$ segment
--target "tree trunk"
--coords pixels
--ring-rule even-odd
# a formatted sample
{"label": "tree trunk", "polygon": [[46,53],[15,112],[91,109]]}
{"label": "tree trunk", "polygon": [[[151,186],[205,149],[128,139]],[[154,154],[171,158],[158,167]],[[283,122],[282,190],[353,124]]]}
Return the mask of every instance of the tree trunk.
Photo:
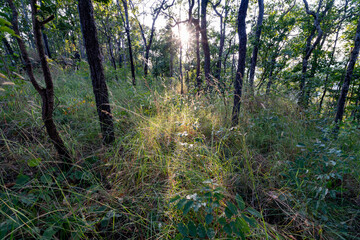
{"label": "tree trunk", "polygon": [[196,43],[196,84],[199,92],[201,90],[202,84],[202,79],[200,74],[201,68],[200,50],[200,30],[199,21],[197,21],[197,23],[195,27],[196,31],[195,33]]}
{"label": "tree trunk", "polygon": [[201,36],[201,41],[204,54],[204,73],[208,89],[211,89],[210,72],[210,60],[211,62],[210,55],[210,51],[207,34],[207,25],[206,14],[206,10],[209,0],[201,0],[201,21],[200,25],[201,31],[200,30]]}
{"label": "tree trunk", "polygon": [[257,22],[255,37],[254,46],[252,54],[250,72],[249,81],[250,93],[253,94],[254,94],[254,80],[255,70],[257,62],[257,59],[260,42],[260,38],[262,29],[262,25],[264,12],[264,5],[263,0],[258,0],[259,9],[259,13],[258,17]]}
{"label": "tree trunk", "polygon": [[95,24],[93,8],[91,0],[78,0],[78,7],[80,19],[82,33],[85,41],[85,45],[89,66],[90,67],[93,90],[95,97],[97,110],[99,118],[102,135],[103,139],[103,143],[107,144],[111,143],[115,140],[114,133],[113,121],[110,108],[108,95],[108,91],[105,79],[104,71],[102,63],[102,58],[100,50],[99,42],[98,42],[96,25]]}
{"label": "tree trunk", "polygon": [[[68,163],[70,163],[71,156],[60,136],[58,132],[55,124],[53,119],[54,101],[54,92],[53,83],[50,71],[47,62],[45,55],[44,48],[42,40],[41,28],[41,24],[37,17],[36,0],[32,0],[31,3],[32,14],[33,28],[38,54],[40,58],[46,87],[44,88],[40,86],[34,76],[33,70],[29,56],[26,50],[25,42],[19,37],[16,38],[19,45],[21,54],[25,62],[26,71],[32,84],[41,97],[42,101],[42,119],[48,134],[55,148],[60,156],[66,163],[66,165],[62,165],[62,169],[68,169]],[[20,32],[18,26],[18,14],[15,6],[12,0],[7,0],[12,11],[12,26],[16,34],[20,36]]]}
{"label": "tree trunk", "polygon": [[17,63],[17,58],[15,57],[14,52],[10,45],[5,36],[2,39],[3,42],[8,56],[9,56],[10,60],[12,66],[15,66],[16,61]]}
{"label": "tree trunk", "polygon": [[246,45],[247,41],[246,28],[246,24],[245,20],[248,7],[249,0],[242,0],[238,12],[238,20],[237,18],[238,25],[239,47],[238,67],[234,84],[234,102],[232,114],[232,126],[236,126],[238,124],[242,90],[245,69],[246,51]]}
{"label": "tree trunk", "polygon": [[134,86],[136,85],[135,70],[135,68],[133,60],[132,43],[131,44],[130,28],[128,12],[128,5],[127,0],[122,0],[123,5],[125,13],[125,28],[127,36],[129,53],[129,57],[131,70],[132,76],[132,82]]}
{"label": "tree trunk", "polygon": [[276,59],[278,55],[276,52],[272,58],[270,65],[269,79],[266,90],[266,96],[268,96],[270,94],[271,86],[273,82],[273,71],[275,67],[276,61]]}
{"label": "tree trunk", "polygon": [[354,45],[354,47],[351,53],[349,62],[347,68],[346,74],[342,88],[340,96],[338,102],[336,115],[334,120],[337,124],[342,121],[344,113],[345,103],[347,96],[354,68],[359,54],[360,42],[360,18],[358,21],[357,28],[355,36]]}

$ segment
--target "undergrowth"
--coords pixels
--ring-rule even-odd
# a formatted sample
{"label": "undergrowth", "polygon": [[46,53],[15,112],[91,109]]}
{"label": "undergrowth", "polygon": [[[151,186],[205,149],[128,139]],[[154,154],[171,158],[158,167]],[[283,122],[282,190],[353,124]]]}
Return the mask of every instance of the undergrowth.
{"label": "undergrowth", "polygon": [[56,107],[54,116],[62,137],[74,158],[71,170],[62,173],[57,167],[58,159],[45,131],[41,119],[40,99],[27,81],[14,78],[15,86],[4,86],[5,91],[0,93],[0,166],[0,239],[226,239],[359,239],[360,226],[359,127],[353,123],[345,122],[337,138],[333,138],[331,125],[326,118],[298,108],[295,103],[280,97],[245,97],[241,105],[240,124],[230,128],[231,96],[215,95],[210,99],[206,94],[194,96],[190,88],[187,94],[180,96],[177,85],[171,86],[168,80],[151,78],[139,80],[139,86],[133,87],[129,80],[114,81],[110,71],[107,76],[117,140],[112,146],[101,146],[101,139],[88,70],[82,65],[78,71],[61,70],[54,66],[53,71],[56,87]]}

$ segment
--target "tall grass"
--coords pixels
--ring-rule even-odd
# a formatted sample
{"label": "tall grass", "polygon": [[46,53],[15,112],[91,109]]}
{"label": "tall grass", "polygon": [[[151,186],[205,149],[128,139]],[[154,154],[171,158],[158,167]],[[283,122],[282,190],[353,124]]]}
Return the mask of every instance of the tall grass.
{"label": "tall grass", "polygon": [[[251,227],[246,237],[256,239],[357,239],[360,228],[358,223],[360,211],[358,204],[359,186],[359,131],[353,124],[349,134],[344,129],[337,140],[328,135],[329,129],[324,119],[303,111],[286,98],[274,97],[245,98],[242,103],[240,123],[236,128],[230,128],[231,96],[194,96],[190,87],[182,97],[174,81],[170,86],[168,79],[143,78],[135,89],[125,78],[118,82],[112,80],[112,73],[108,72],[107,76],[117,140],[112,146],[102,147],[97,116],[88,71],[84,65],[77,71],[61,70],[54,65],[53,70],[56,87],[56,107],[54,115],[62,137],[75,158],[72,167],[68,172],[62,172],[55,167],[58,160],[42,126],[40,101],[28,82],[17,79],[15,86],[7,86],[0,96],[1,107],[0,122],[1,173],[0,180],[0,239],[21,239],[30,238],[41,239],[172,239],[179,235],[179,224],[187,222],[194,217],[201,222],[200,212],[192,210],[185,214],[169,201],[175,197],[186,200],[202,193],[204,188],[211,192],[221,191],[223,196],[213,213],[216,220],[222,218],[229,202],[234,202],[237,193],[246,201],[246,206],[253,208],[261,214],[255,217],[257,224]],[[216,239],[226,238],[226,233],[215,220],[213,226]]]}

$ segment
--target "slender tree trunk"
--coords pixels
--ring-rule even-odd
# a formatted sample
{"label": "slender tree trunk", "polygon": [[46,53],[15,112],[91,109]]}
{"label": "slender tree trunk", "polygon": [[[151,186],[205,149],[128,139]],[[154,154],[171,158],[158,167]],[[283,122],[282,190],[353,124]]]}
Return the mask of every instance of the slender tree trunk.
{"label": "slender tree trunk", "polygon": [[108,43],[109,53],[111,61],[112,64],[114,69],[116,70],[117,68],[116,61],[114,56],[112,44],[111,39],[111,37],[108,37]]}
{"label": "slender tree trunk", "polygon": [[237,18],[238,26],[239,46],[239,50],[238,67],[234,84],[234,102],[232,114],[232,126],[236,126],[239,121],[239,116],[241,99],[243,82],[245,69],[246,51],[247,36],[246,33],[246,24],[245,20],[248,7],[249,0],[242,0],[238,12],[238,20]]}
{"label": "slender tree trunk", "polygon": [[[24,18],[27,25],[27,26],[31,26],[30,21],[28,15],[28,10],[27,12],[28,7],[27,7],[25,2],[24,1],[26,0],[21,0],[21,2]],[[35,50],[34,37],[34,36],[31,30],[29,29],[28,28],[29,32],[29,44],[33,50],[34,48]]]}
{"label": "slender tree trunk", "polygon": [[[225,10],[224,17],[223,14],[217,11],[217,7],[221,2],[220,0],[217,4],[213,4],[213,8],[216,13],[219,16],[220,20],[220,38],[219,47],[218,58],[216,64],[216,69],[214,74],[214,78],[218,81],[218,85],[222,88],[221,79],[221,70],[223,58],[223,51],[225,43],[226,25],[226,21],[229,9],[230,8],[224,7]],[[227,5],[227,1],[226,0],[225,5]]]}
{"label": "slender tree trunk", "polygon": [[204,54],[204,73],[208,89],[211,89],[210,72],[210,60],[211,62],[210,55],[210,51],[207,34],[207,25],[206,14],[206,10],[209,0],[201,0],[201,21],[200,25],[201,31],[200,30],[201,36],[201,41]]}
{"label": "slender tree trunk", "polygon": [[105,79],[104,71],[102,63],[102,58],[99,44],[97,36],[97,31],[94,18],[94,13],[92,4],[91,0],[78,0],[78,7],[80,18],[81,28],[83,36],[85,41],[85,45],[89,66],[90,67],[93,90],[95,97],[102,135],[103,139],[103,143],[107,144],[111,143],[115,140],[114,133],[113,121],[110,108],[108,95],[108,91]]}
{"label": "slender tree trunk", "polygon": [[257,22],[255,37],[254,46],[252,54],[250,72],[249,81],[250,93],[253,94],[254,94],[254,82],[255,70],[257,62],[257,59],[260,42],[260,38],[262,29],[262,25],[264,12],[264,5],[263,0],[258,0],[259,9],[259,13],[258,17]]}
{"label": "slender tree trunk", "polygon": [[2,40],[5,47],[5,49],[7,53],[8,57],[9,55],[10,61],[12,66],[15,66],[16,61],[17,63],[17,58],[15,57],[14,52],[6,38],[7,37],[3,37]]}
{"label": "slender tree trunk", "polygon": [[132,43],[131,44],[130,28],[128,12],[128,5],[127,0],[122,0],[123,5],[125,13],[125,28],[127,36],[129,53],[129,57],[131,70],[132,76],[132,82],[134,86],[136,85],[135,70],[135,66],[133,60]]}
{"label": "slender tree trunk", "polygon": [[273,82],[273,71],[276,63],[276,59],[278,54],[274,54],[274,56],[272,58],[270,65],[269,79],[266,90],[266,96],[268,96],[269,95],[271,90],[271,86]]}
{"label": "slender tree trunk", "polygon": [[356,35],[355,33],[354,47],[351,53],[349,62],[347,68],[346,74],[342,88],[340,96],[338,102],[336,115],[334,120],[337,124],[342,121],[344,113],[345,103],[347,96],[350,84],[350,83],[353,73],[354,68],[359,54],[360,44],[360,20],[359,18],[357,26]]}
{"label": "slender tree trunk", "polygon": [[[332,51],[331,55],[330,60],[328,63],[327,68],[329,69],[332,64],[333,64],[334,60],[334,56],[337,45],[338,37],[339,39],[339,34],[341,29],[342,23],[346,16],[347,8],[348,4],[348,0],[346,0],[344,9],[344,14],[343,18],[340,22],[337,29],[335,40]],[[328,69],[327,72],[324,85],[324,91],[321,97],[320,103],[319,104],[319,108],[318,112],[321,113],[324,99],[326,95],[327,91],[327,86],[330,73],[330,72]]]}
{"label": "slender tree trunk", "polygon": [[201,67],[200,50],[200,29],[199,22],[197,22],[197,25],[195,26],[196,32],[195,31],[196,44],[196,83],[198,91],[200,91],[202,87],[202,79],[200,73],[201,75]]}
{"label": "slender tree trunk", "polygon": [[[17,39],[20,49],[21,54],[25,62],[26,71],[32,84],[41,97],[42,101],[42,119],[48,134],[53,144],[59,155],[67,164],[70,163],[71,156],[60,136],[58,132],[55,124],[53,119],[54,103],[54,92],[53,83],[50,71],[47,62],[45,55],[44,48],[42,40],[41,27],[41,22],[37,18],[36,0],[32,0],[31,3],[32,14],[33,28],[38,54],[40,58],[46,87],[45,88],[41,87],[35,78],[34,75],[30,59],[26,49],[24,41],[19,37]],[[15,6],[12,0],[7,0],[12,11],[12,26],[16,34],[20,37],[20,32],[18,26],[18,14]],[[67,169],[69,165],[62,165],[62,169]],[[49,18],[49,21],[53,18]]]}

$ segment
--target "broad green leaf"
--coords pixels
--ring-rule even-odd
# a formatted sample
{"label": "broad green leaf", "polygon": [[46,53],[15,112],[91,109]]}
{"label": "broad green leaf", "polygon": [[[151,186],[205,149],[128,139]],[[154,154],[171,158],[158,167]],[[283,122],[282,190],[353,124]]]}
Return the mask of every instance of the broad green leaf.
{"label": "broad green leaf", "polygon": [[20,174],[20,175],[17,176],[16,184],[20,186],[22,186],[26,184],[30,179],[30,177],[25,175]]}
{"label": "broad green leaf", "polygon": [[227,207],[225,209],[225,214],[228,219],[229,219],[233,216],[233,212]]}
{"label": "broad green leaf", "polygon": [[190,236],[195,237],[196,237],[197,233],[197,229],[196,226],[193,221],[189,221],[188,226],[187,225],[189,232]]}
{"label": "broad green leaf", "polygon": [[254,216],[260,218],[262,218],[261,214],[256,210],[252,208],[247,208],[247,211]]}
{"label": "broad green leaf", "polygon": [[11,26],[11,23],[6,20],[2,18],[0,18],[0,25],[4,25]]}
{"label": "broad green leaf", "polygon": [[223,230],[224,228],[224,230],[227,234],[227,235],[231,236],[232,234],[232,230],[230,224],[225,224]]}
{"label": "broad green leaf", "polygon": [[236,223],[239,227],[240,226],[242,234],[243,233],[247,233],[251,230],[250,229],[246,221],[242,218],[238,218],[236,219]]}
{"label": "broad green leaf", "polygon": [[183,236],[187,236],[189,232],[187,227],[182,223],[179,223],[177,226],[177,227],[179,231]]}
{"label": "broad green leaf", "polygon": [[223,225],[227,224],[226,219],[224,217],[220,217],[222,218],[218,218],[220,219],[218,220],[219,224]]}
{"label": "broad green leaf", "polygon": [[210,228],[208,229],[207,229],[206,233],[209,238],[211,239],[215,237],[215,233],[214,229]]}
{"label": "broad green leaf", "polygon": [[257,227],[257,223],[255,219],[253,218],[255,217],[250,217],[250,218],[248,217],[244,214],[242,214],[242,218],[252,227],[255,228]]}
{"label": "broad green leaf", "polygon": [[50,227],[46,229],[43,234],[41,238],[39,239],[42,240],[51,240],[53,236],[57,231],[58,230],[56,230],[52,227]]}
{"label": "broad green leaf", "polygon": [[238,206],[240,210],[244,210],[245,208],[245,203],[241,196],[237,194],[235,199],[236,199]]}
{"label": "broad green leaf", "polygon": [[213,220],[213,215],[209,214],[207,214],[205,218],[205,221],[208,226]]}
{"label": "broad green leaf", "polygon": [[172,203],[178,200],[179,198],[180,200],[180,196],[178,195],[174,197],[170,200],[170,203]]}
{"label": "broad green leaf", "polygon": [[191,208],[194,203],[195,202],[191,200],[189,201],[185,204],[183,211],[184,216],[185,215],[189,212]]}
{"label": "broad green leaf", "polygon": [[206,236],[206,231],[203,225],[201,224],[199,224],[197,228],[197,233],[200,238],[205,238]]}
{"label": "broad green leaf", "polygon": [[232,202],[228,201],[227,202],[227,206],[231,211],[232,213],[236,215],[238,213],[238,209],[237,208]]}
{"label": "broad green leaf", "polygon": [[39,165],[42,159],[40,158],[34,158],[32,159],[27,162],[28,166],[33,167],[35,167]]}

